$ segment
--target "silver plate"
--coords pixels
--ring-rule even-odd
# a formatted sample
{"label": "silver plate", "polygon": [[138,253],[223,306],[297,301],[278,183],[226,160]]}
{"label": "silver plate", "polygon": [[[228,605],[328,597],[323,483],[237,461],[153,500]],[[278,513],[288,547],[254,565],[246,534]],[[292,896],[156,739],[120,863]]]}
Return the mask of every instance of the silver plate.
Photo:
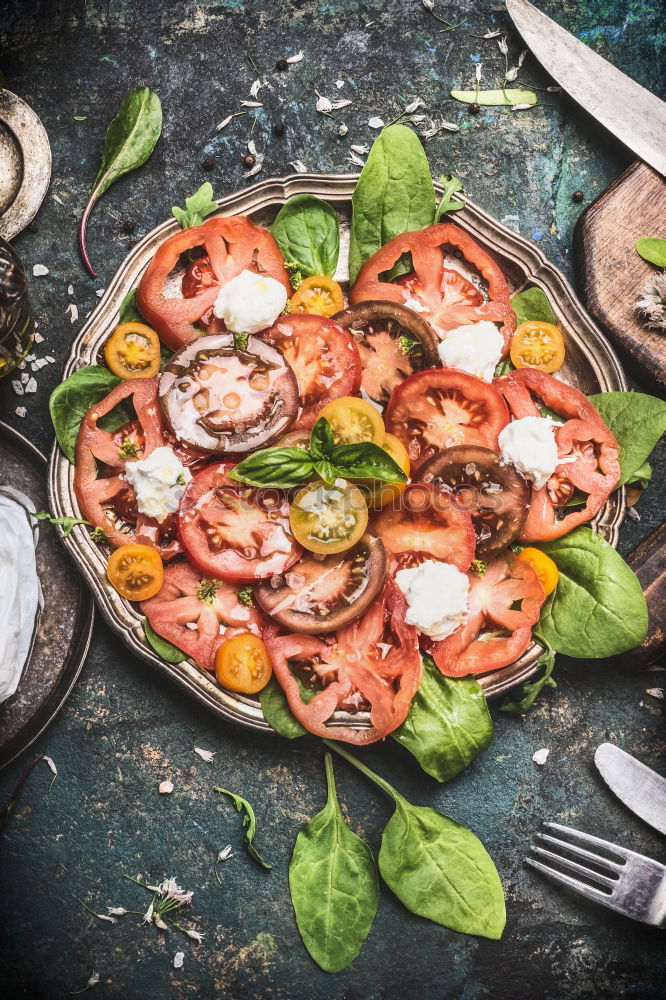
{"label": "silver plate", "polygon": [[[548,296],[566,340],[568,361],[558,375],[586,393],[627,389],[621,366],[607,341],[589,317],[561,272],[548,262],[536,246],[503,226],[467,199],[466,208],[456,213],[455,221],[498,260],[514,292],[529,284],[540,287]],[[134,653],[158,668],[219,715],[256,729],[269,730],[256,700],[225,691],[211,677],[187,660],[177,665],[168,664],[155,655],[145,642],[139,610],[118,595],[105,579],[106,556],[83,527],[76,527],[64,542],[91,587],[104,618]],[[359,175],[302,175],[267,180],[219,200],[219,215],[247,214],[258,224],[269,225],[280,206],[295,194],[308,193],[327,199],[338,211],[341,227],[341,256],[336,278],[344,284],[347,277],[348,234],[351,198]],[[174,219],[155,228],[133,249],[109,284],[102,299],[75,339],[65,370],[65,377],[81,366],[97,362],[99,352],[118,321],[118,309],[125,294],[134,287],[159,245],[179,230]],[[49,488],[53,513],[59,515],[80,516],[73,486],[73,468],[55,445],[50,459]],[[534,645],[514,664],[478,678],[488,696],[498,696],[533,675],[541,648]],[[612,495],[593,525],[614,546],[625,511],[624,490]],[[334,724],[364,724],[364,720],[337,715]]]}
{"label": "silver plate", "polygon": [[29,224],[36,214],[48,189],[51,173],[51,151],[47,133],[40,119],[30,107],[16,95],[7,90],[0,90],[0,236],[10,241]]}

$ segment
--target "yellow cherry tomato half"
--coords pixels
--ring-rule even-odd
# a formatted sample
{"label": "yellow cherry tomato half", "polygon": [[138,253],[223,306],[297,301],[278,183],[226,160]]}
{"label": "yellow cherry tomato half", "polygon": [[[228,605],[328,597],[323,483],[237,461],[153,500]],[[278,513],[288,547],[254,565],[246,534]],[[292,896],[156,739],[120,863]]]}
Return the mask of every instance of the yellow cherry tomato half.
{"label": "yellow cherry tomato half", "polygon": [[215,658],[215,672],[218,683],[229,690],[247,694],[255,694],[265,687],[271,678],[272,666],[268,651],[263,641],[248,632],[225,641],[218,649]]}
{"label": "yellow cherry tomato half", "polygon": [[562,366],[565,356],[565,350],[563,337],[558,327],[550,323],[538,321],[527,321],[519,325],[513,335],[510,348],[510,355],[512,363],[518,368],[532,367],[547,373],[555,372]]}
{"label": "yellow cherry tomato half", "polygon": [[304,548],[315,553],[338,553],[351,548],[365,532],[368,521],[368,509],[362,492],[351,483],[341,480],[340,485],[312,482],[300,490],[295,496],[290,509],[290,523],[293,535]]}
{"label": "yellow cherry tomato half", "polygon": [[382,446],[385,436],[385,429],[382,417],[374,405],[367,401],[353,396],[336,398],[324,407],[317,416],[326,418],[330,424],[335,445],[369,442]]}
{"label": "yellow cherry tomato half", "polygon": [[555,589],[558,583],[559,573],[557,566],[553,560],[539,549],[531,547],[525,547],[518,555],[518,559],[526,562],[530,565],[537,575],[543,587],[546,596],[552,593]]}
{"label": "yellow cherry tomato half", "polygon": [[[405,487],[407,483],[391,483],[378,480],[356,480],[359,487],[363,492],[369,507],[376,510],[397,499]],[[410,472],[410,462],[407,451],[401,441],[391,433],[386,433],[381,446],[408,477]]]}
{"label": "yellow cherry tomato half", "polygon": [[105,360],[112,373],[125,380],[143,377],[152,377],[158,374],[161,362],[159,337],[156,332],[145,324],[134,322],[127,322],[119,325],[114,331],[104,349]]}
{"label": "yellow cherry tomato half", "polygon": [[121,596],[131,601],[144,601],[154,596],[161,590],[164,580],[164,573],[162,560],[158,552],[150,546],[137,543],[130,543],[119,547],[110,556],[107,565],[107,576],[111,584]]}
{"label": "yellow cherry tomato half", "polygon": [[339,284],[331,278],[321,275],[316,275],[304,279],[290,300],[291,313],[306,313],[329,317],[344,308],[344,299],[342,290]]}

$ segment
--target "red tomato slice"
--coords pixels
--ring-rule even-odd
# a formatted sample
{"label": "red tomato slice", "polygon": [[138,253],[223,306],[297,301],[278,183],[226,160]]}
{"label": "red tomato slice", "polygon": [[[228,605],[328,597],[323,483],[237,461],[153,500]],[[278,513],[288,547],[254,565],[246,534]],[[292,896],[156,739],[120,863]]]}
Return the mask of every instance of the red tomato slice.
{"label": "red tomato slice", "polygon": [[260,490],[234,482],[227,474],[234,464],[214,463],[207,466],[192,479],[183,497],[178,516],[179,536],[190,561],[207,577],[243,582],[265,579],[284,572],[299,558],[301,550],[291,534],[289,523],[289,504],[285,494],[277,490]]}
{"label": "red tomato slice", "polygon": [[[175,535],[173,518],[169,518],[161,524],[156,520],[138,512],[134,490],[124,477],[125,462],[148,456],[155,448],[168,444],[161,418],[157,395],[157,378],[138,378],[121,382],[102,400],[89,410],[82,421],[76,445],[74,487],[83,516],[94,525],[103,529],[110,544],[115,547],[133,542],[151,545],[159,551],[163,560],[168,560],[183,550]],[[119,431],[110,432],[98,427],[98,421],[129,397],[138,417]],[[135,446],[136,454],[126,459],[121,458],[119,449],[127,439]],[[119,519],[136,524],[133,530],[117,523]],[[102,467],[102,475],[98,474],[98,462]]]}
{"label": "red tomato slice", "polygon": [[[511,664],[528,648],[531,638],[531,628],[538,619],[546,595],[537,575],[530,565],[507,551],[489,564],[483,576],[470,575],[469,617],[466,622],[447,638],[433,644],[431,653],[435,662],[444,675],[455,677],[485,673]],[[520,601],[520,608],[514,607]]]}
{"label": "red tomato slice", "polygon": [[290,431],[306,429],[313,427],[319,413],[327,403],[337,398],[357,394],[361,383],[362,367],[358,348],[352,336],[332,319],[310,314],[294,314],[280,317],[273,326],[261,334],[262,339],[280,351],[295,373],[298,384],[301,408],[294,423],[290,427]]}
{"label": "red tomato slice", "polygon": [[[393,580],[388,580],[381,595],[360,619],[338,631],[330,644],[310,635],[295,634],[280,636],[277,626],[269,625],[263,634],[272,662],[275,675],[287,697],[291,710],[304,727],[316,735],[359,745],[367,745],[385,737],[399,726],[406,717],[420,681],[422,669],[416,629],[404,623],[407,606],[403,595]],[[353,714],[359,711],[369,711],[371,725],[367,727],[329,725],[332,716],[338,709]],[[316,693],[307,704],[303,701],[292,664],[298,673]]]}
{"label": "red tomato slice", "polygon": [[454,497],[432,484],[413,483],[408,485],[394,504],[389,504],[373,517],[372,528],[380,537],[386,549],[395,556],[401,568],[417,565],[427,559],[432,559],[449,562],[462,572],[467,572],[475,555],[475,533],[471,516],[458,505]]}
{"label": "red tomato slice", "polygon": [[[160,246],[142,277],[137,288],[137,306],[143,317],[158,333],[163,343],[174,350],[198,338],[201,331],[196,327],[203,316],[206,322],[210,322],[209,313],[221,287],[246,269],[262,272],[282,283],[291,297],[292,291],[281,253],[274,239],[268,231],[254,224],[244,216],[215,218],[199,226],[182,231],[169,238]],[[195,281],[190,274],[185,283],[185,289],[194,294],[189,297],[166,297],[165,292],[171,273],[178,265],[182,254],[200,245],[204,248],[209,262],[200,266],[200,272]],[[215,281],[202,277],[208,267],[213,271]]]}
{"label": "red tomato slice", "polygon": [[[511,337],[516,325],[515,312],[511,309],[509,287],[498,265],[475,241],[456,225],[442,222],[417,232],[407,233],[394,237],[364,264],[350,293],[351,305],[368,300],[389,300],[408,306],[408,300],[416,300],[419,314],[431,324],[439,336],[458,326],[487,320],[503,324],[501,330],[505,343],[504,354],[508,353]],[[448,248],[461,255],[475,269],[486,284],[486,298],[468,279],[445,265],[444,251]],[[382,280],[381,275],[390,270],[402,255],[411,254],[413,272],[396,282]]]}
{"label": "red tomato slice", "polygon": [[[205,255],[191,262],[186,269],[182,281],[182,296],[187,299],[194,298],[213,286],[219,286],[209,255]],[[214,316],[212,305],[199,319],[197,325],[209,333],[221,332],[227,329],[224,321]]]}
{"label": "red tomato slice", "polygon": [[158,594],[140,605],[142,612],[147,616],[151,626],[156,633],[179,648],[205,670],[214,670],[216,651],[223,642],[239,634],[249,632],[261,638],[264,619],[258,609],[245,607],[238,599],[237,588],[227,582],[216,580],[202,580],[201,574],[185,561],[165,568],[163,585]]}
{"label": "red tomato slice", "polygon": [[386,430],[399,438],[407,450],[413,468],[445,448],[462,445],[478,445],[495,450],[499,449],[497,438],[500,431],[509,421],[509,412],[501,395],[494,386],[470,374],[454,369],[430,369],[412,375],[394,389],[385,415]]}
{"label": "red tomato slice", "polygon": [[[513,371],[495,381],[495,386],[502,392],[514,417],[541,416],[535,397],[566,421],[555,430],[558,453],[558,465],[554,474],[541,490],[533,490],[529,513],[519,537],[523,542],[546,541],[561,537],[576,527],[592,519],[600,510],[620,479],[619,446],[613,434],[603,422],[598,412],[585,396],[576,389],[537,369],[526,368]],[[564,507],[576,491],[586,496],[579,507]]]}

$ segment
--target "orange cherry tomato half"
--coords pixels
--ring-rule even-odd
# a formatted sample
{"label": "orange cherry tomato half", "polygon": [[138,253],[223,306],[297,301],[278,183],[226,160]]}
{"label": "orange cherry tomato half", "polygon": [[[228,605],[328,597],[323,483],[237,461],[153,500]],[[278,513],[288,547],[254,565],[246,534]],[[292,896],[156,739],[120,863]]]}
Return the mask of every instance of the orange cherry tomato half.
{"label": "orange cherry tomato half", "polygon": [[539,549],[532,547],[525,547],[518,555],[518,559],[522,560],[530,565],[537,575],[542,585],[546,596],[550,595],[555,589],[557,585],[559,577],[559,572],[556,564],[551,558]]}
{"label": "orange cherry tomato half", "polygon": [[558,327],[550,323],[538,321],[527,321],[519,325],[512,337],[510,349],[511,360],[516,368],[535,368],[546,373],[551,373],[558,370],[564,362],[565,352],[563,337]]}
{"label": "orange cherry tomato half", "polygon": [[150,546],[136,543],[119,546],[110,556],[107,565],[107,576],[111,584],[121,596],[131,601],[143,601],[155,596],[161,590],[164,580],[164,572],[162,560],[158,552]]}
{"label": "orange cherry tomato half", "polygon": [[326,317],[330,317],[344,308],[344,299],[342,290],[339,284],[331,278],[321,275],[316,275],[304,279],[290,301],[292,313],[303,313],[320,315]]}
{"label": "orange cherry tomato half", "polygon": [[105,359],[112,373],[125,380],[129,379],[154,377],[159,373],[161,360],[160,353],[160,343],[157,333],[146,324],[135,322],[129,322],[118,325],[104,348]]}
{"label": "orange cherry tomato half", "polygon": [[215,672],[218,683],[226,689],[246,694],[255,694],[266,686],[272,674],[272,664],[266,647],[262,640],[247,632],[226,641],[218,648],[215,658]]}

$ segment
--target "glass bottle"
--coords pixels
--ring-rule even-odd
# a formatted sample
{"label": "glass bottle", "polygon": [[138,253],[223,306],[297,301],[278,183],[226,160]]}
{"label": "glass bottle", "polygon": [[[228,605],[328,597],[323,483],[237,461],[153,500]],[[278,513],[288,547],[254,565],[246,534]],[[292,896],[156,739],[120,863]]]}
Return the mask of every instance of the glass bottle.
{"label": "glass bottle", "polygon": [[12,372],[29,352],[33,342],[35,329],[34,317],[30,303],[27,279],[20,259],[8,242],[0,237],[0,378]]}

